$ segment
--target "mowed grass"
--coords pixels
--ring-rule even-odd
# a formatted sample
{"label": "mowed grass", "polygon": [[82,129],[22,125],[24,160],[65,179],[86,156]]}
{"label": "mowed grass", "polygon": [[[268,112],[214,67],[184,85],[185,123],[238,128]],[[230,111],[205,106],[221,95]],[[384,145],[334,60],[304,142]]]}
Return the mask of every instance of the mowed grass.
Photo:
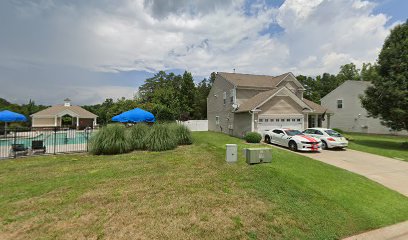
{"label": "mowed grass", "polygon": [[356,133],[345,133],[350,136],[355,140],[349,142],[349,148],[360,151],[366,152],[383,156],[393,158],[400,160],[408,161],[408,149],[403,149],[400,145],[404,142],[408,142],[408,137],[404,136],[377,135],[362,134]]}
{"label": "mowed grass", "polygon": [[[48,156],[0,161],[0,239],[76,239],[80,238],[103,239],[335,239],[402,221],[408,219],[408,199],[397,193],[355,174],[282,150],[273,148],[273,163],[248,166],[242,157],[242,148],[267,145],[245,144],[242,140],[217,133],[194,133],[194,144],[159,153],[149,152],[135,152],[123,155],[107,156],[73,155]],[[225,164],[225,143],[235,143],[239,145],[239,162],[235,164]]]}

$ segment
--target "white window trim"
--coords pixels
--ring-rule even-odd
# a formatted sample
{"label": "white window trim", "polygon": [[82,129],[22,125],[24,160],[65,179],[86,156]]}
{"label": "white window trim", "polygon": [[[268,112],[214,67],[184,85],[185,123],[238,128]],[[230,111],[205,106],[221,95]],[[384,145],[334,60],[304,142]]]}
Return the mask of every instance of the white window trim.
{"label": "white window trim", "polygon": [[226,105],[226,99],[227,93],[225,92],[223,92],[223,104]]}
{"label": "white window trim", "polygon": [[220,125],[219,118],[219,116],[217,116],[216,115],[215,120],[216,125]]}
{"label": "white window trim", "polygon": [[231,104],[235,104],[236,102],[236,89],[234,88],[230,90],[230,99],[231,99],[232,96],[232,103],[231,100],[230,101]]}

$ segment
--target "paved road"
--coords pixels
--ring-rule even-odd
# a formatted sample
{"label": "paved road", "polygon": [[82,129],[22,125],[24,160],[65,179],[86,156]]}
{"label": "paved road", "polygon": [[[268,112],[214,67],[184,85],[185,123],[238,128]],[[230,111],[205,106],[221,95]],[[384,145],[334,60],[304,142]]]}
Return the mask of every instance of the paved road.
{"label": "paved road", "polygon": [[324,150],[320,153],[298,153],[300,154],[337,167],[359,174],[379,183],[404,195],[408,197],[408,162],[397,160],[368,153],[348,149],[346,150]]}

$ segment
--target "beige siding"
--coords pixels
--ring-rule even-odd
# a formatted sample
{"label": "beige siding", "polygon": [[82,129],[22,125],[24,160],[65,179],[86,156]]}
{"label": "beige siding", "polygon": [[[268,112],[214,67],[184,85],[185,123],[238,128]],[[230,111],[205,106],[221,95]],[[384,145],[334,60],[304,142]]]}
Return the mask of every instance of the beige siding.
{"label": "beige siding", "polygon": [[[232,112],[232,105],[229,98],[230,94],[230,90],[234,88],[232,84],[221,77],[218,74],[211,89],[209,95],[207,99],[207,109],[208,127],[209,131],[214,131],[227,133],[232,135],[232,129],[229,129],[229,127],[233,127],[234,119],[234,115]],[[216,126],[216,116],[219,116],[219,120],[220,124]],[[224,104],[223,95],[226,91],[226,104]]]}
{"label": "beige siding", "polygon": [[245,113],[246,112],[242,113],[238,113],[234,114],[234,128],[233,135],[237,137],[243,137],[245,134],[246,133],[251,131],[251,123],[252,117],[250,113],[249,112]]}
{"label": "beige siding", "polygon": [[[55,126],[55,119],[53,118],[33,118],[32,125],[32,127],[51,127]],[[58,121],[57,123],[59,123]]]}
{"label": "beige siding", "polygon": [[302,114],[302,108],[288,96],[278,96],[274,97],[269,101],[260,107],[261,111],[262,110],[261,114]]}
{"label": "beige siding", "polygon": [[247,100],[253,97],[261,92],[266,91],[264,90],[245,89],[239,89],[238,87],[237,92],[237,97],[236,95],[237,100],[237,104],[241,104]]}
{"label": "beige siding", "polygon": [[296,96],[302,99],[303,99],[303,87],[301,87],[296,83],[299,83],[297,79],[290,75],[285,79],[285,80],[278,84],[277,87],[285,86],[286,87],[294,93],[296,94]]}
{"label": "beige siding", "polygon": [[[367,112],[361,105],[361,102],[359,96],[363,94],[368,85],[368,82],[352,81],[347,81],[320,100],[321,101],[321,105],[332,110],[335,114],[330,117],[330,128],[338,128],[350,132],[372,133],[379,134],[385,134],[396,133],[391,131],[386,127],[380,124],[380,120],[368,117]],[[343,99],[343,108],[337,108],[337,99]],[[407,131],[402,131],[395,134],[407,135]],[[328,123],[323,123],[324,127]]]}

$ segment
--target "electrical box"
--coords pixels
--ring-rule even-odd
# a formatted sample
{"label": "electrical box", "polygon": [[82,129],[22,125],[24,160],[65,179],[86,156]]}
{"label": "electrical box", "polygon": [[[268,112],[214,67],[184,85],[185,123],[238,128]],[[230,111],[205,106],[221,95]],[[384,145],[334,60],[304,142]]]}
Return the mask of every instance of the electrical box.
{"label": "electrical box", "polygon": [[228,163],[232,163],[237,162],[237,148],[238,150],[237,144],[226,144],[226,160]]}
{"label": "electrical box", "polygon": [[245,154],[247,164],[264,163],[270,163],[272,160],[272,149],[270,148],[248,148],[244,149],[244,156]]}

